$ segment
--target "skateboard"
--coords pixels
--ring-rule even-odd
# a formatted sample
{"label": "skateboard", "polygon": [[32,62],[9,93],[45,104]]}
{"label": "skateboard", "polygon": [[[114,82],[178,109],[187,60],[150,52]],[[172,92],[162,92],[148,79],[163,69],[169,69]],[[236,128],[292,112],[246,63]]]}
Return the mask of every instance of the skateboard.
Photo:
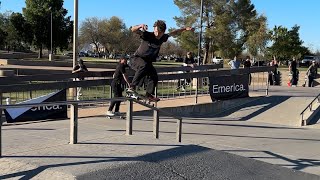
{"label": "skateboard", "polygon": [[131,92],[126,91],[126,95],[127,93],[126,97],[129,97],[143,102],[144,103],[149,104],[154,103],[159,101],[149,99],[149,98],[143,95],[142,95],[135,91]]}
{"label": "skateboard", "polygon": [[119,114],[121,115],[116,115],[112,116],[106,115],[106,118],[111,119],[126,119],[126,118],[125,114]]}

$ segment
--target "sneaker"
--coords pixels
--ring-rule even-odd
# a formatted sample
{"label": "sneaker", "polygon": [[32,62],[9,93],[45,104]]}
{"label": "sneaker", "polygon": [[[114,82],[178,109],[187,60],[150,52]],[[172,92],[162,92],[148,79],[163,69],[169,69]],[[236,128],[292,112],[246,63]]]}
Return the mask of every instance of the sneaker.
{"label": "sneaker", "polygon": [[114,115],[116,116],[120,116],[123,115],[119,112],[114,112]]}
{"label": "sneaker", "polygon": [[148,94],[147,92],[146,97],[151,101],[156,101],[154,102],[160,101],[160,99],[156,97],[151,94]]}
{"label": "sneaker", "polygon": [[128,95],[128,97],[135,99],[139,99],[139,96],[134,93],[135,92],[131,93],[131,91]]}
{"label": "sneaker", "polygon": [[135,88],[133,86],[131,87],[126,89],[126,92],[132,93],[135,92]]}
{"label": "sneaker", "polygon": [[107,111],[106,115],[109,116],[115,116],[115,114],[111,111]]}

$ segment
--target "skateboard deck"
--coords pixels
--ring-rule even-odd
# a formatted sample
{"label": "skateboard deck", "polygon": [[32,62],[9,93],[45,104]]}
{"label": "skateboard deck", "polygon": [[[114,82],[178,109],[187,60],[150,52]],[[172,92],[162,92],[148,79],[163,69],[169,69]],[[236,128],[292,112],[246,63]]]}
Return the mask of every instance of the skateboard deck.
{"label": "skateboard deck", "polygon": [[125,114],[120,114],[122,115],[116,115],[112,116],[106,115],[106,118],[111,119],[126,119],[126,118]]}
{"label": "skateboard deck", "polygon": [[142,95],[135,91],[131,92],[126,91],[127,95],[127,97],[130,97],[143,102],[149,104],[156,102],[157,102],[159,101],[152,100],[143,95]]}

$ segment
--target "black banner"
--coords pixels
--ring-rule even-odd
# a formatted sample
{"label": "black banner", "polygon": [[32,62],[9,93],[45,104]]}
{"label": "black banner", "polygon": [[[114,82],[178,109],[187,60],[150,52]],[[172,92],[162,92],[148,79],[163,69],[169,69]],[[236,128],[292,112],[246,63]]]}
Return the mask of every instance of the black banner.
{"label": "black banner", "polygon": [[248,75],[232,75],[230,76],[226,76],[210,77],[209,80],[209,90],[212,101],[218,100],[222,100],[233,99],[238,98],[249,97],[249,89],[248,82],[249,78]]}
{"label": "black banner", "polygon": [[[67,105],[54,105],[52,106],[44,106],[32,107],[14,108],[4,109],[5,115],[6,115],[6,119],[8,123],[31,121],[50,119],[66,119],[67,117]],[[19,103],[20,104],[28,104],[46,102],[62,101],[66,101],[66,90],[62,90],[60,91],[51,93],[47,95],[42,96],[32,99]]]}

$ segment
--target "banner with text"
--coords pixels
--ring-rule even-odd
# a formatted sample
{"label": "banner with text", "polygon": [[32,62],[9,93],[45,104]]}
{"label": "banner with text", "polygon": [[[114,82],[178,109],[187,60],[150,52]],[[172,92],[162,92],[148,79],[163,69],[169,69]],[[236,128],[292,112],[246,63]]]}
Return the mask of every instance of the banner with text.
{"label": "banner with text", "polygon": [[249,97],[249,89],[248,82],[249,78],[248,75],[232,75],[230,76],[226,76],[210,77],[209,80],[209,90],[212,101],[218,100],[222,100],[233,99],[238,98]]}
{"label": "banner with text", "polygon": [[[8,123],[31,121],[50,119],[66,119],[67,117],[67,105],[54,105],[52,106],[40,106],[32,107],[12,108],[4,109],[5,115],[6,115],[6,119]],[[51,93],[47,95],[42,96],[32,99],[19,103],[17,104],[28,104],[46,102],[62,101],[66,101],[66,90],[62,90],[60,91]]]}

